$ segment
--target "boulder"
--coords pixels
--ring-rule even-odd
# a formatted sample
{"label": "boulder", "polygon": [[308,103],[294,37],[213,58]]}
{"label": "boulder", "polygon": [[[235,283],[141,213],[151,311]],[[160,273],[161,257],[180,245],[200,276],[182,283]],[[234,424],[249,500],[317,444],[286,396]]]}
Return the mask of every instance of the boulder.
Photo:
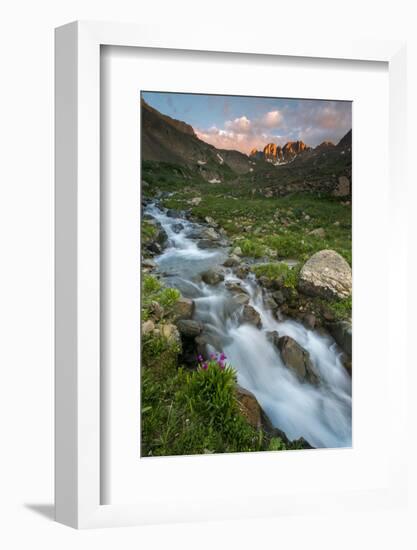
{"label": "boulder", "polygon": [[191,319],[193,315],[195,307],[195,304],[193,300],[184,297],[180,297],[174,305],[173,310],[174,316],[178,319]]}
{"label": "boulder", "polygon": [[236,255],[235,254],[231,254],[225,261],[223,264],[226,267],[233,267],[237,266],[241,263],[241,259]]}
{"label": "boulder", "polygon": [[166,213],[167,216],[171,218],[181,218],[182,216],[182,215],[181,211],[174,209],[168,209]]}
{"label": "boulder", "polygon": [[257,312],[255,308],[250,305],[244,305],[241,317],[241,322],[251,324],[258,328],[260,328],[262,325],[260,314]]}
{"label": "boulder", "polygon": [[153,260],[149,259],[143,259],[142,262],[142,267],[145,268],[154,269],[156,266],[157,265]]}
{"label": "boulder", "polygon": [[181,319],[176,322],[176,325],[181,335],[188,337],[195,337],[199,335],[202,331],[202,324],[194,320],[189,320]]}
{"label": "boulder", "polygon": [[274,311],[278,308],[278,304],[270,294],[266,294],[263,298],[263,302],[264,306],[267,310]]}
{"label": "boulder", "polygon": [[298,288],[300,292],[313,297],[318,296],[326,299],[343,298],[349,297],[352,292],[352,272],[350,267],[346,260],[339,254],[332,250],[321,250],[312,256],[304,265],[301,270],[299,275]]}
{"label": "boulder", "polygon": [[242,292],[235,292],[237,293],[233,293],[232,297],[233,303],[239,306],[245,305],[249,303],[250,299],[250,298],[246,293]]}
{"label": "boulder", "polygon": [[174,324],[170,324],[161,325],[160,330],[162,336],[168,341],[173,343],[177,343],[180,347],[181,345],[181,340],[179,332],[177,328]]}
{"label": "boulder", "polygon": [[225,282],[225,286],[230,292],[235,293],[243,293],[247,294],[247,290],[243,287],[241,285],[239,281],[233,281],[229,280]]}
{"label": "boulder", "polygon": [[286,299],[286,298],[282,290],[277,290],[272,293],[272,297],[277,304],[279,306],[285,303]]}
{"label": "boulder", "polygon": [[237,246],[232,250],[232,254],[238,256],[242,256],[243,254],[241,248],[238,246]]}
{"label": "boulder", "polygon": [[200,236],[203,239],[215,241],[217,241],[221,239],[221,237],[218,232],[216,232],[214,228],[210,227],[206,227],[201,231]]}
{"label": "boulder", "polygon": [[206,239],[201,239],[203,240],[198,241],[197,246],[202,249],[216,248],[220,246],[222,244],[218,241]]}
{"label": "boulder", "polygon": [[247,276],[249,272],[249,267],[246,265],[239,265],[233,270],[236,276],[241,279],[245,279]]}
{"label": "boulder", "polygon": [[349,179],[345,176],[341,176],[338,178],[338,182],[332,194],[336,197],[346,197],[350,195],[350,183]]}
{"label": "boulder", "polygon": [[314,314],[307,312],[303,317],[303,321],[305,326],[310,329],[314,329],[315,328],[317,324],[317,320]]}
{"label": "boulder", "polygon": [[257,400],[255,396],[249,391],[238,385],[237,384],[236,389],[237,399],[241,413],[245,417],[247,421],[253,428],[258,429],[262,428],[262,409]]}
{"label": "boulder", "polygon": [[208,216],[205,217],[205,222],[210,225],[214,227],[218,227],[218,225],[212,217]]}
{"label": "boulder", "polygon": [[268,331],[264,334],[266,334],[266,337],[269,342],[279,349],[279,341],[280,337],[278,332],[276,331]]}
{"label": "boulder", "polygon": [[202,199],[201,197],[194,197],[188,201],[188,205],[189,204],[193,206],[197,206],[201,203]]}
{"label": "boulder", "polygon": [[204,272],[203,272],[201,276],[203,281],[207,284],[214,285],[224,280],[224,275],[220,270],[213,268],[212,268],[208,270]]}
{"label": "boulder", "polygon": [[176,223],[171,226],[172,230],[176,233],[178,233],[184,229],[184,225],[181,223]]}
{"label": "boulder", "polygon": [[337,321],[335,322],[327,323],[327,327],[330,333],[334,338],[343,351],[350,357],[352,356],[352,326],[351,322],[347,321]]}
{"label": "boulder", "polygon": [[157,242],[156,242],[153,241],[146,245],[146,249],[153,254],[161,254],[162,250],[162,249],[161,245]]}
{"label": "boulder", "polygon": [[286,367],[290,369],[297,377],[302,382],[309,382],[316,385],[319,381],[319,375],[313,364],[307,351],[303,348],[292,338],[288,336],[279,337],[278,346],[280,350],[282,359]]}
{"label": "boulder", "polygon": [[155,328],[155,325],[153,321],[152,320],[148,320],[143,323],[142,322],[141,332],[142,330],[142,335],[147,335],[151,333],[152,333]]}
{"label": "boulder", "polygon": [[154,319],[159,320],[163,319],[164,313],[164,309],[159,302],[155,301],[152,301],[149,306],[149,309],[150,313]]}

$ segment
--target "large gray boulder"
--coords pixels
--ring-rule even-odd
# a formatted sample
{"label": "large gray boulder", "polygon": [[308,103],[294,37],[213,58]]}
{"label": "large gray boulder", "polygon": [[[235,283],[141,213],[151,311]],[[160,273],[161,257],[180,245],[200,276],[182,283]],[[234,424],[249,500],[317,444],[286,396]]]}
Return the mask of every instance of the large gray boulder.
{"label": "large gray boulder", "polygon": [[302,382],[309,382],[316,385],[319,381],[319,375],[310,358],[309,353],[292,338],[288,336],[279,337],[278,346],[280,350],[282,359],[286,367],[290,369],[297,377]]}
{"label": "large gray boulder", "polygon": [[352,272],[350,267],[346,260],[339,254],[332,250],[321,250],[315,254],[305,263],[300,272],[298,285],[298,289],[303,293],[308,295],[321,297],[326,299],[345,298],[350,296],[352,292]]}

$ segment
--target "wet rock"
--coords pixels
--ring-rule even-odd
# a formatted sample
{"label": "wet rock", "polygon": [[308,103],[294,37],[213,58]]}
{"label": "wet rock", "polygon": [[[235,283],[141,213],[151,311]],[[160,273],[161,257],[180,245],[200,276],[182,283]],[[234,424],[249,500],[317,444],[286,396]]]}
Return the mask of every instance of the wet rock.
{"label": "wet rock", "polygon": [[202,324],[194,320],[188,320],[182,319],[177,321],[176,320],[176,325],[181,335],[188,337],[195,337],[202,333]]}
{"label": "wet rock", "polygon": [[208,240],[217,241],[221,239],[221,237],[218,232],[217,232],[211,227],[207,227],[202,230],[200,234],[200,238]]}
{"label": "wet rock", "polygon": [[202,249],[217,248],[222,245],[221,244],[221,243],[217,241],[205,239],[201,239],[197,244],[198,247]]}
{"label": "wet rock", "polygon": [[233,281],[229,280],[225,282],[225,286],[230,292],[235,293],[243,293],[247,294],[247,290],[243,287],[239,281]]}
{"label": "wet rock", "polygon": [[178,319],[191,319],[193,315],[195,307],[195,302],[192,300],[184,297],[180,297],[174,305],[173,310],[173,315]]}
{"label": "wet rock", "polygon": [[310,313],[306,313],[303,317],[303,321],[306,327],[310,329],[314,329],[315,328],[317,324],[317,320],[314,314]]}
{"label": "wet rock", "polygon": [[161,245],[157,242],[152,242],[147,245],[146,244],[146,249],[153,254],[161,254],[162,250],[162,249]]}
{"label": "wet rock", "polygon": [[241,279],[245,279],[247,276],[249,272],[249,267],[246,265],[242,265],[238,266],[233,270],[236,276]]}
{"label": "wet rock", "polygon": [[208,270],[204,272],[203,272],[201,276],[203,281],[207,284],[214,285],[224,280],[224,275],[220,270],[213,268],[212,268]]}
{"label": "wet rock", "polygon": [[274,311],[278,308],[278,304],[270,294],[266,294],[263,299],[263,302],[264,306],[267,310]]}
{"label": "wet rock", "polygon": [[261,328],[262,324],[260,315],[256,310],[255,308],[250,305],[244,305],[241,317],[241,322],[250,324],[258,328]]}
{"label": "wet rock", "polygon": [[153,321],[152,320],[148,320],[143,323],[142,324],[141,331],[142,329],[142,335],[147,335],[151,333],[155,329],[155,325]]}
{"label": "wet rock", "polygon": [[253,393],[237,385],[236,390],[237,399],[241,413],[245,417],[247,421],[253,428],[257,429],[261,429],[262,425],[262,409]]}
{"label": "wet rock", "polygon": [[238,306],[240,306],[248,304],[250,300],[250,297],[246,294],[242,292],[238,293],[234,293],[232,297],[233,303]]}
{"label": "wet rock", "polygon": [[285,303],[286,299],[282,290],[277,290],[272,293],[272,296],[275,301],[279,306]]}
{"label": "wet rock", "polygon": [[352,356],[352,326],[351,322],[347,321],[337,321],[335,322],[327,323],[327,327],[330,333],[345,353],[350,357]]}
{"label": "wet rock", "polygon": [[278,332],[276,331],[269,331],[265,333],[266,335],[267,340],[272,344],[279,349],[279,339],[280,337]]}
{"label": "wet rock", "polygon": [[298,286],[300,291],[307,295],[321,297],[326,299],[341,298],[345,298],[351,295],[352,291],[352,272],[350,267],[346,260],[339,254],[332,250],[322,250],[313,255],[304,265],[300,272]]}
{"label": "wet rock", "polygon": [[168,209],[166,213],[167,216],[173,218],[181,218],[183,213],[181,211],[174,209]]}
{"label": "wet rock", "polygon": [[225,261],[223,264],[226,267],[233,267],[237,266],[241,263],[241,259],[236,255],[235,254],[231,254]]}
{"label": "wet rock", "polygon": [[318,372],[316,370],[311,360],[308,352],[303,348],[292,338],[288,336],[279,337],[278,345],[281,352],[281,356],[286,367],[290,369],[297,377],[302,382],[309,382],[312,384],[317,384],[319,380]]}
{"label": "wet rock", "polygon": [[184,229],[184,225],[181,223],[175,223],[177,224],[173,224],[171,227],[174,232],[178,234],[179,233]]}

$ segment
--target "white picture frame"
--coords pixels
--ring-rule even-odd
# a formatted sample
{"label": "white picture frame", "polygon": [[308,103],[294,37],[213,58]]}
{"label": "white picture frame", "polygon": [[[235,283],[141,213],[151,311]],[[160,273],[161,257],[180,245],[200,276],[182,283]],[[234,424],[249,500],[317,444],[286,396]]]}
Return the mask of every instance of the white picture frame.
{"label": "white picture frame", "polygon": [[[390,264],[405,265],[406,241],[404,151],[400,144],[405,131],[405,43],[388,41],[334,42],[295,39],[291,42],[261,35],[251,38],[238,31],[212,34],[209,29],[194,29],[185,36],[173,29],[109,23],[74,22],[56,29],[56,328],[56,521],[78,528],[130,525],[144,523],[185,520],[183,509],[167,498],[163,511],[159,503],[146,507],[130,504],[101,504],[100,456],[101,452],[100,346],[100,49],[102,45],[283,56],[299,58],[324,58],[336,60],[378,61],[387,63],[389,74],[389,121],[391,204],[393,239],[390,248]],[[391,471],[385,490],[362,491],[358,494],[322,494],[288,495],[284,502],[267,503],[256,515],[307,511],[312,506],[318,509],[398,504],[405,498],[406,481],[402,426],[405,422],[406,345],[397,354],[396,377],[390,380],[393,394],[391,406],[395,406],[396,420],[400,427],[396,436],[395,456],[390,456]],[[391,315],[405,322],[405,294],[400,293],[399,299],[389,305]],[[191,519],[216,519],[216,503],[205,510],[196,510]],[[235,509],[226,517],[243,517],[252,514],[236,498]],[[401,338],[400,328],[396,334]]]}

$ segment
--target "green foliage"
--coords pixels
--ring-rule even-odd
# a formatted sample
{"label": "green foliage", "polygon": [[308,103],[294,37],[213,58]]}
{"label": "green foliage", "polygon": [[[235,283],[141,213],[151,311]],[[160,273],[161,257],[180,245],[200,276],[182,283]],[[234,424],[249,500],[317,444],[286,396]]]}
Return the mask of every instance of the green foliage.
{"label": "green foliage", "polygon": [[151,367],[157,371],[163,370],[165,376],[169,370],[169,372],[174,373],[176,368],[178,355],[181,351],[179,343],[174,340],[169,340],[158,334],[150,333],[142,337],[142,361],[144,366]]}
{"label": "green foliage", "polygon": [[249,256],[255,258],[259,258],[265,256],[265,246],[257,240],[251,239],[246,239],[238,242],[244,256]]}
{"label": "green foliage", "polygon": [[210,362],[206,369],[200,367],[196,371],[188,372],[180,369],[175,373],[161,377],[165,371],[160,368],[158,376],[154,369],[144,368],[142,374],[142,456],[159,455],[177,455],[265,450],[268,446],[262,435],[249,425],[240,413],[236,399],[235,372],[229,367],[222,369],[216,362]]}
{"label": "green foliage", "polygon": [[332,301],[327,301],[326,303],[329,308],[333,313],[337,319],[342,320],[351,318],[352,312],[352,296],[344,299]]}
{"label": "green foliage", "polygon": [[164,310],[165,315],[169,315],[174,305],[180,297],[180,292],[176,289],[164,287],[156,277],[148,274],[144,274],[142,280],[142,320],[148,320],[150,313],[150,309],[153,302],[156,302],[160,304]]}
{"label": "green foliage", "polygon": [[258,278],[262,276],[266,276],[270,279],[278,279],[282,281],[283,286],[290,288],[296,288],[298,282],[299,266],[290,267],[286,264],[281,262],[275,262],[273,263],[261,264],[253,266],[252,270]]}
{"label": "green foliage", "polygon": [[277,451],[286,450],[287,448],[286,446],[280,437],[274,437],[270,439],[270,440],[268,448],[269,451]]}
{"label": "green foliage", "polygon": [[157,232],[155,225],[151,223],[147,220],[142,220],[141,228],[141,232],[142,242],[146,243],[152,240],[155,236]]}
{"label": "green foliage", "polygon": [[233,420],[238,411],[235,395],[235,382],[236,378],[235,371],[229,366],[221,368],[215,359],[206,363],[196,371],[189,375],[187,381],[188,387],[187,398],[189,407],[191,411],[206,418],[206,422],[212,426],[224,428]]}

